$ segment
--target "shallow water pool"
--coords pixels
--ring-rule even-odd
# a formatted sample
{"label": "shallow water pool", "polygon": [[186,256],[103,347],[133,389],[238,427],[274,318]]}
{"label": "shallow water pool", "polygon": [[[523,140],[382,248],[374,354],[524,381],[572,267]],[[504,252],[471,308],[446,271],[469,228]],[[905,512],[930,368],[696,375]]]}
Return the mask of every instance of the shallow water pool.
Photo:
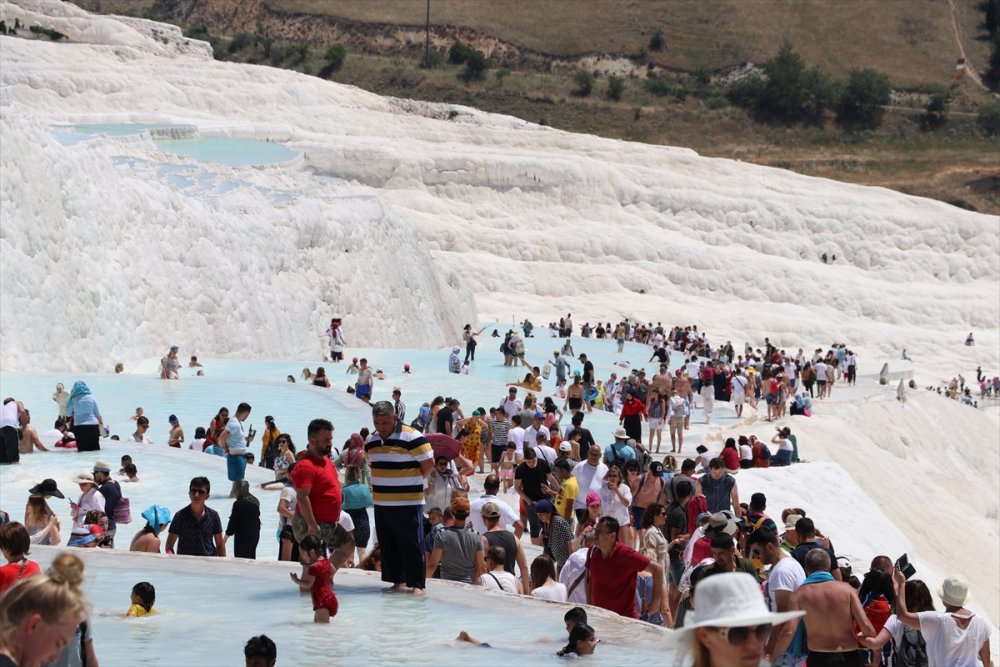
{"label": "shallow water pool", "polygon": [[[310,597],[299,593],[287,574],[299,568],[290,563],[221,561],[213,559],[75,550],[86,562],[85,592],[92,609],[95,649],[103,665],[196,666],[242,665],[242,650],[247,638],[264,632],[278,644],[278,665],[326,666],[333,664],[380,664],[463,665],[515,661],[529,665],[562,664],[555,654],[566,640],[562,617],[569,606],[527,598],[503,597],[462,586],[431,582],[426,596],[418,598],[405,594],[385,594],[378,575],[343,569],[333,581],[341,609],[330,625],[314,625]],[[588,613],[602,643],[588,665],[662,665],[677,634],[637,622],[624,620],[594,608]],[[155,616],[124,619],[132,586],[141,581],[151,582],[156,590]],[[491,649],[453,641],[462,629],[496,647]],[[41,547],[34,550],[33,557],[45,568],[59,549]]]}

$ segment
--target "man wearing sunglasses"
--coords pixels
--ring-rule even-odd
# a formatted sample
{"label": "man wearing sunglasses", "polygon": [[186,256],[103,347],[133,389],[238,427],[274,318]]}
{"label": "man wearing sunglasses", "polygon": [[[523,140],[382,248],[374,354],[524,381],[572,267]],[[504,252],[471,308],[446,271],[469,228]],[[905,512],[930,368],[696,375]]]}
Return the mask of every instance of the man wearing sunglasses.
{"label": "man wearing sunglasses", "polygon": [[205,504],[210,495],[210,481],[205,477],[196,477],[191,480],[189,487],[190,504],[177,512],[171,522],[166,547],[166,554],[226,557],[226,552],[220,515]]}

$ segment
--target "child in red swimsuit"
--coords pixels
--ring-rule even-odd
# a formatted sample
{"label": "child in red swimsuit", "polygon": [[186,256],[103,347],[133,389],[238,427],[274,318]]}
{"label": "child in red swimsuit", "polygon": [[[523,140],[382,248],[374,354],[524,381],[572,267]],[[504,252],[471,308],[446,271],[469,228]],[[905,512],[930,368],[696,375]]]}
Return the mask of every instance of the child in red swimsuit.
{"label": "child in red swimsuit", "polygon": [[337,615],[339,603],[332,589],[332,580],[337,568],[326,558],[327,548],[324,541],[313,535],[308,535],[299,543],[301,562],[309,568],[306,577],[300,578],[296,573],[290,573],[291,579],[303,590],[309,589],[312,597],[314,612],[314,623],[329,623],[331,618]]}

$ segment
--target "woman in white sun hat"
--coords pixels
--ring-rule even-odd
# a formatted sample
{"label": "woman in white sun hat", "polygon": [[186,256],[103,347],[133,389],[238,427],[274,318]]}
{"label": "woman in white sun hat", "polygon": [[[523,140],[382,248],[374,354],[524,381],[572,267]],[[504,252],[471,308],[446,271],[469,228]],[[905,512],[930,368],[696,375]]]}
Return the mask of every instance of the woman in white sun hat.
{"label": "woman in white sun hat", "polygon": [[691,643],[695,667],[757,667],[761,664],[767,639],[773,628],[787,621],[803,616],[805,612],[800,610],[778,613],[769,611],[759,586],[751,575],[737,572],[712,575],[699,583],[694,600],[695,610],[688,615],[684,630],[691,630]]}
{"label": "woman in white sun hat", "polygon": [[945,607],[944,612],[930,611],[912,612],[908,609],[905,590],[906,577],[898,568],[894,568],[893,581],[896,587],[897,602],[896,617],[906,626],[919,630],[925,641],[929,665],[948,665],[952,667],[992,667],[989,638],[992,631],[991,624],[981,616],[963,606],[967,598],[969,585],[967,579],[961,575],[951,575],[944,580],[938,593]]}

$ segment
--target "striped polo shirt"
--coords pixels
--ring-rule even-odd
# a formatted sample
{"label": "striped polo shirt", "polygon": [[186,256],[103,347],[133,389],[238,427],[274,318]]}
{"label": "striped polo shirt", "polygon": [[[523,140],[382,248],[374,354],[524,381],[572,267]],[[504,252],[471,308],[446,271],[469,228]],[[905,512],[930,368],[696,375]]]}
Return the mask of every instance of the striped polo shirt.
{"label": "striped polo shirt", "polygon": [[374,504],[380,506],[424,505],[424,478],[420,470],[420,461],[433,460],[434,453],[431,445],[422,433],[397,421],[397,429],[388,440],[384,441],[376,430],[366,440],[365,448],[371,467],[372,493]]}

